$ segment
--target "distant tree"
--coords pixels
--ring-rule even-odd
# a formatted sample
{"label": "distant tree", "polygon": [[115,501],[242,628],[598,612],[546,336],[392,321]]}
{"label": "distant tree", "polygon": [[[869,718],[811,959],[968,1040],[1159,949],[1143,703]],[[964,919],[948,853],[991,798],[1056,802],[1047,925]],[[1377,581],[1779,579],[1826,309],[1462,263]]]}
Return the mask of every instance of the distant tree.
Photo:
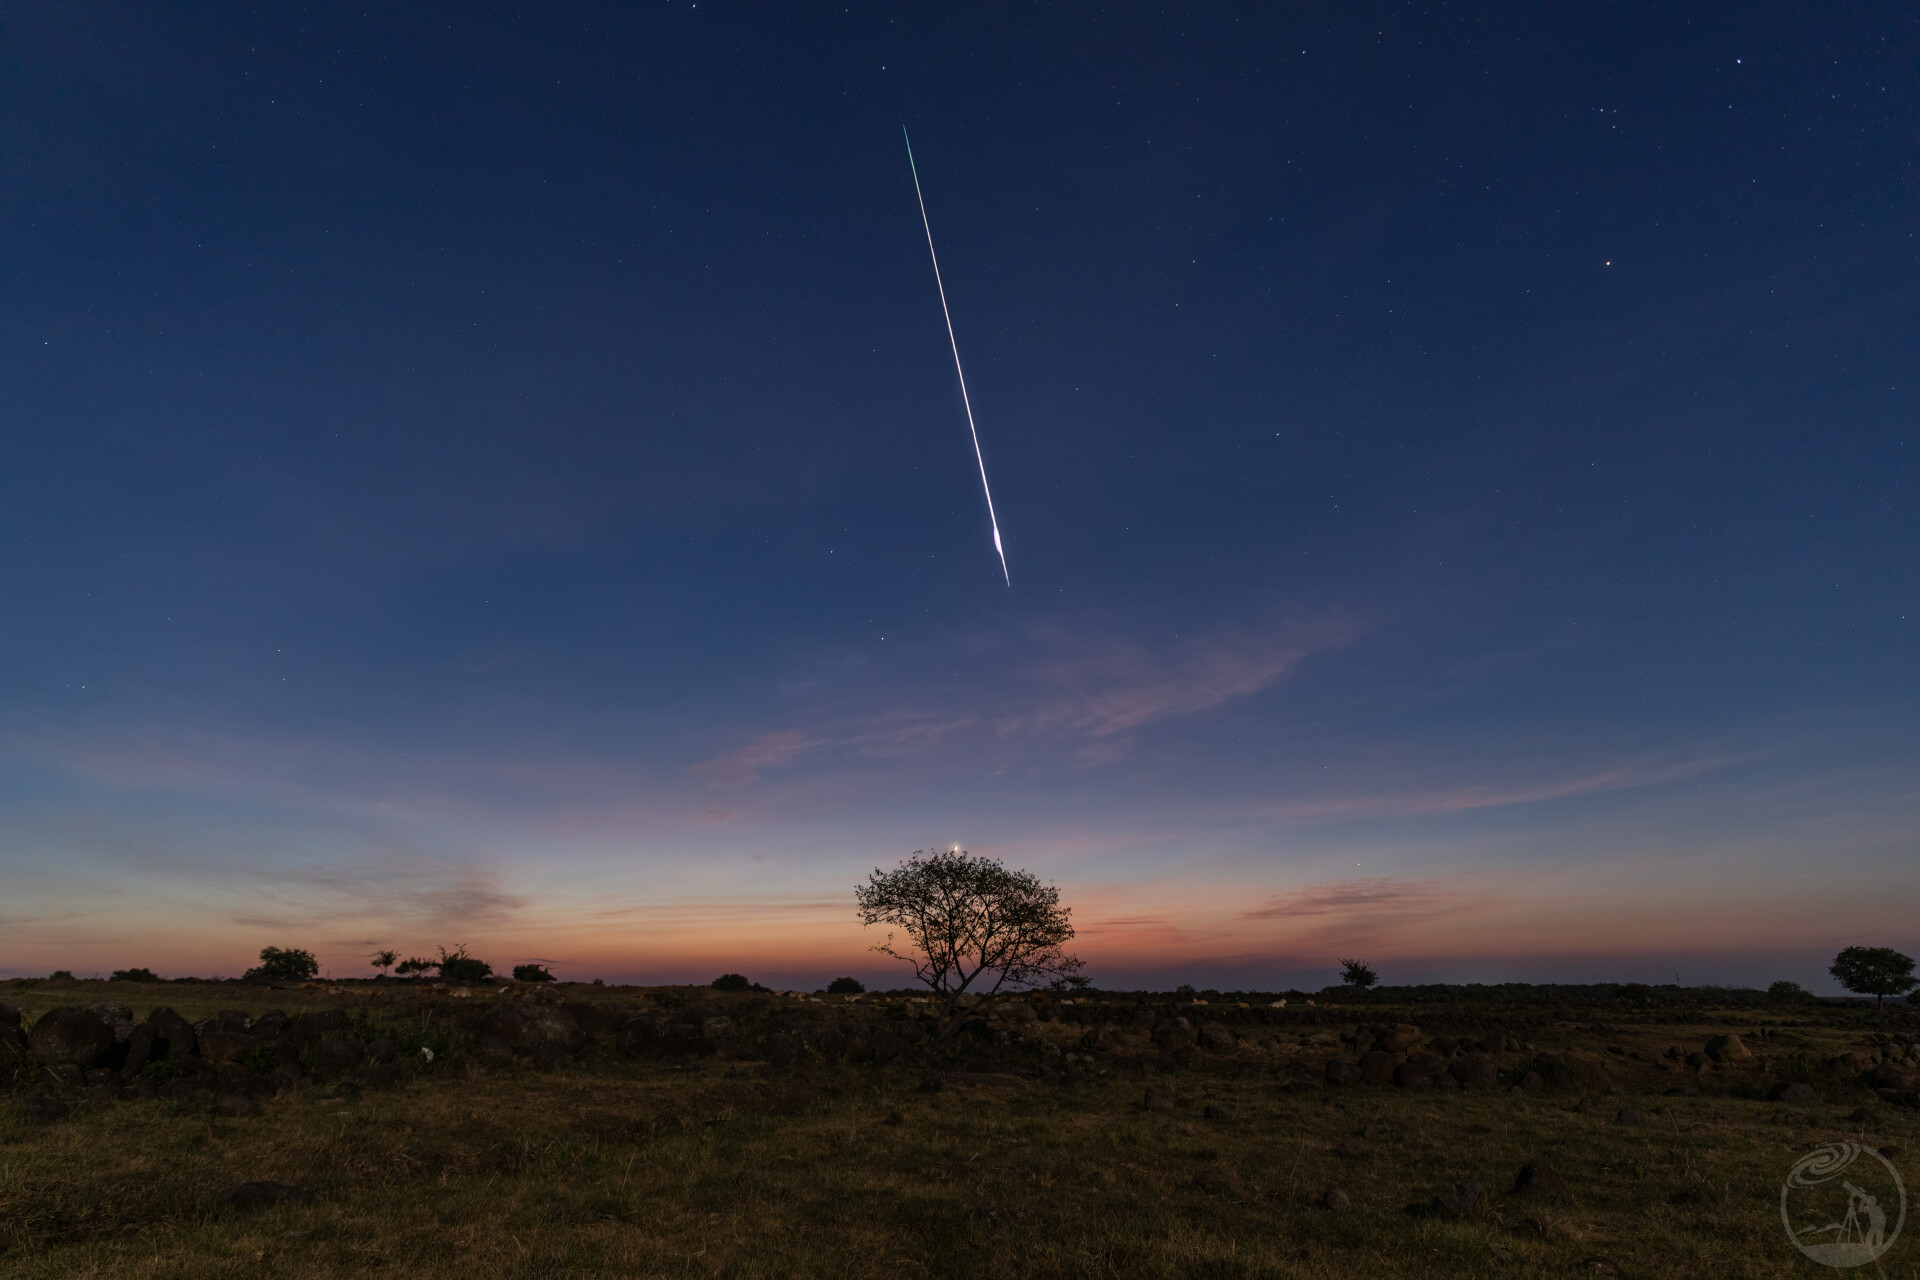
{"label": "distant tree", "polygon": [[318,964],[312,952],[302,949],[267,946],[259,953],[260,964],[246,973],[245,980],[260,982],[304,981],[318,974]]}
{"label": "distant tree", "polygon": [[537,964],[529,963],[513,966],[512,973],[514,980],[522,982],[539,983],[550,983],[556,980],[547,967]]}
{"label": "distant tree", "polygon": [[1781,1003],[1792,1003],[1810,999],[1810,993],[1798,983],[1790,980],[1779,980],[1770,984],[1767,993],[1769,999]]}
{"label": "distant tree", "polygon": [[443,946],[439,948],[439,958],[431,963],[443,981],[461,983],[481,982],[492,974],[491,964],[469,955],[465,945],[461,944],[451,951]]}
{"label": "distant tree", "polygon": [[736,973],[728,973],[722,975],[714,980],[711,985],[713,989],[722,991],[735,992],[750,990],[753,984],[744,975]]}
{"label": "distant tree", "polygon": [[163,980],[148,968],[141,967],[113,971],[109,980],[123,982],[154,983]]}
{"label": "distant tree", "polygon": [[1176,996],[1189,999],[1197,997],[1198,993],[1192,985],[1183,983],[1178,986],[1175,991]]}
{"label": "distant tree", "polygon": [[852,977],[841,977],[831,981],[826,989],[828,994],[857,994],[864,993],[865,989],[864,984]]}
{"label": "distant tree", "polygon": [[398,963],[395,970],[399,976],[408,977],[425,973],[435,968],[435,961],[422,957],[410,957]]}
{"label": "distant tree", "polygon": [[382,949],[374,953],[370,960],[372,966],[380,970],[383,976],[394,966],[397,960],[397,952],[390,949]]}
{"label": "distant tree", "polygon": [[991,975],[990,995],[1008,983],[1030,987],[1044,980],[1078,974],[1083,963],[1061,949],[1074,937],[1069,908],[1060,906],[1058,889],[1025,871],[1006,869],[999,861],[956,850],[942,852],[917,851],[891,872],[876,871],[855,892],[859,918],[864,925],[889,924],[906,932],[907,951],[895,950],[892,936],[872,949],[911,964],[917,979],[942,995],[958,994]]}
{"label": "distant tree", "polygon": [[49,976],[49,980],[64,980],[69,981],[74,980],[74,976],[71,970],[62,969],[53,971]]}
{"label": "distant tree", "polygon": [[1890,948],[1851,946],[1838,953],[1829,971],[1847,990],[1860,994],[1875,994],[1877,1006],[1889,995],[1900,995],[1920,984],[1914,977],[1915,960]]}
{"label": "distant tree", "polygon": [[1071,994],[1088,990],[1091,986],[1091,978],[1084,974],[1073,974],[1057,978],[1048,984],[1050,990],[1058,994]]}
{"label": "distant tree", "polygon": [[1378,973],[1369,965],[1360,959],[1340,959],[1342,983],[1363,991],[1378,982]]}

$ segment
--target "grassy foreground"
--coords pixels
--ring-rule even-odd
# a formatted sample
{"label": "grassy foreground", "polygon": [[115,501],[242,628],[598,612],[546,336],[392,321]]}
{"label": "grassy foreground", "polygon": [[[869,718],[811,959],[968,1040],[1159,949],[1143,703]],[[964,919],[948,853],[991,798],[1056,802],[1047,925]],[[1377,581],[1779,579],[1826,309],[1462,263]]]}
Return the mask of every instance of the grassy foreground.
{"label": "grassy foreground", "polygon": [[[958,1056],[927,1048],[891,1063],[631,1060],[600,1036],[564,1067],[488,1066],[456,1049],[414,1066],[396,1089],[360,1091],[326,1080],[265,1099],[257,1114],[230,1116],[202,1102],[88,1098],[66,1119],[35,1120],[24,1091],[0,1106],[0,1273],[8,1277],[769,1277],[1415,1277],[1583,1275],[1740,1277],[1833,1275],[1794,1251],[1780,1226],[1780,1182],[1792,1161],[1816,1143],[1846,1138],[1889,1149],[1905,1175],[1920,1115],[1849,1081],[1833,1059],[1887,1041],[1887,1025],[1850,1010],[1701,1009],[1523,1020],[1498,1058],[1509,1072],[1552,1050],[1608,1068],[1609,1080],[1569,1073],[1536,1093],[1325,1085],[1322,1066],[1343,1047],[1303,1042],[1385,1020],[1428,1026],[1473,1012],[1369,1004],[1363,1009],[1263,1012],[1235,1049],[1164,1052],[1142,1039],[1082,1056],[1086,1025],[1038,1022]],[[367,1008],[365,995],[83,983],[0,986],[0,997],[31,1018],[52,1006],[120,999],[141,1015],[162,1002],[193,1020],[223,1009]],[[1700,1071],[1662,1055],[1730,1030],[1780,1051]],[[314,1198],[243,1211],[223,1202],[224,1189],[250,1179],[297,1184]],[[742,1023],[790,1004],[819,1015],[886,1016],[885,1000],[848,1008],[761,998],[738,1006]],[[1544,1155],[1569,1185],[1559,1197],[1511,1190],[1520,1165]],[[1766,1102],[1768,1081],[1826,1062],[1813,1101]],[[576,987],[567,995],[635,1011],[684,995]],[[1425,1207],[1465,1178],[1485,1184],[1489,1202],[1461,1216]],[[1906,1236],[1879,1262],[1880,1275],[1915,1276],[1920,1240]],[[388,996],[385,1025],[430,1031],[431,1014]],[[1628,1105],[1648,1113],[1644,1127],[1615,1120]],[[1351,1207],[1324,1207],[1334,1189]]]}

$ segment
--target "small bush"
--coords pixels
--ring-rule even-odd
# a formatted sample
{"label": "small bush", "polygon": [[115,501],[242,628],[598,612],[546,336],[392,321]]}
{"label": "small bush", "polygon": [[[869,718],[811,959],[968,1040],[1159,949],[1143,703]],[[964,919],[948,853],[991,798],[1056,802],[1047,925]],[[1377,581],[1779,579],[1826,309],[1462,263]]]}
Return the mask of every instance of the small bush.
{"label": "small bush", "polygon": [[864,984],[852,977],[841,977],[833,980],[827,987],[827,994],[859,994],[865,991]]}
{"label": "small bush", "polygon": [[550,983],[556,980],[547,967],[530,963],[513,966],[512,976],[515,981],[535,983]]}
{"label": "small bush", "polygon": [[74,980],[74,974],[69,970],[62,969],[53,971],[49,976],[49,980]]}
{"label": "small bush", "polygon": [[1767,993],[1769,1000],[1781,1003],[1794,1003],[1811,999],[1810,993],[1795,981],[1781,980],[1770,984]]}
{"label": "small bush", "polygon": [[153,983],[163,981],[160,977],[146,967],[116,970],[111,975],[111,981],[124,982]]}
{"label": "small bush", "polygon": [[736,973],[728,973],[716,978],[711,985],[716,990],[734,992],[747,991],[754,985],[743,975]]}
{"label": "small bush", "polygon": [[403,977],[409,977],[428,972],[435,967],[434,961],[423,957],[410,957],[398,963],[395,969],[395,973]]}
{"label": "small bush", "polygon": [[246,973],[245,980],[259,982],[302,981],[314,977],[318,972],[318,964],[312,952],[302,949],[267,946],[260,953],[260,964]]}
{"label": "small bush", "polygon": [[471,956],[463,943],[450,952],[442,946],[438,961],[433,962],[441,979],[448,982],[471,983],[485,980],[493,972],[490,963]]}

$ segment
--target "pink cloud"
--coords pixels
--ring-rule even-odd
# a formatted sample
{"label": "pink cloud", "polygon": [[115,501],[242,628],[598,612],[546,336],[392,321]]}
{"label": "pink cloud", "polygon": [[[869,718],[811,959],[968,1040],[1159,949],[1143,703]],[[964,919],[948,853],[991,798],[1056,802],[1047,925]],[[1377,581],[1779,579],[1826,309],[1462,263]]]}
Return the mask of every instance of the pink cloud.
{"label": "pink cloud", "polygon": [[691,771],[711,785],[741,784],[757,780],[763,770],[784,766],[827,741],[822,738],[810,738],[798,731],[784,730],[762,733],[751,742],[729,753],[694,765]]}

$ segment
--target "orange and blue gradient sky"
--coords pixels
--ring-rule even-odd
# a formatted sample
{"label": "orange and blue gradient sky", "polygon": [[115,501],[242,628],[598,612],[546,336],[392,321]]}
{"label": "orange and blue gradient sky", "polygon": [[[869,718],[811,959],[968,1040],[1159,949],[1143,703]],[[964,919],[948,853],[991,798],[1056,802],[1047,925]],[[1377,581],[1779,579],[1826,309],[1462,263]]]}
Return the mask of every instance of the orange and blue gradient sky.
{"label": "orange and blue gradient sky", "polygon": [[[362,974],[375,947],[428,955],[441,945],[606,980],[906,981],[853,920],[853,884],[918,848],[961,844],[1059,883],[1094,980],[1108,986],[1320,987],[1354,954],[1394,982],[1540,980],[1829,983],[1824,963],[1844,944],[1920,946],[1920,413],[1911,137],[1920,124],[1916,14],[1755,4],[1629,14],[1604,6],[1429,14],[1406,10],[794,10],[672,3],[625,10],[35,8],[9,16],[0,86],[0,976],[146,965],[167,974],[237,974],[264,944],[310,947],[334,975]],[[911,127],[1013,579],[1001,582],[899,133]]]}

